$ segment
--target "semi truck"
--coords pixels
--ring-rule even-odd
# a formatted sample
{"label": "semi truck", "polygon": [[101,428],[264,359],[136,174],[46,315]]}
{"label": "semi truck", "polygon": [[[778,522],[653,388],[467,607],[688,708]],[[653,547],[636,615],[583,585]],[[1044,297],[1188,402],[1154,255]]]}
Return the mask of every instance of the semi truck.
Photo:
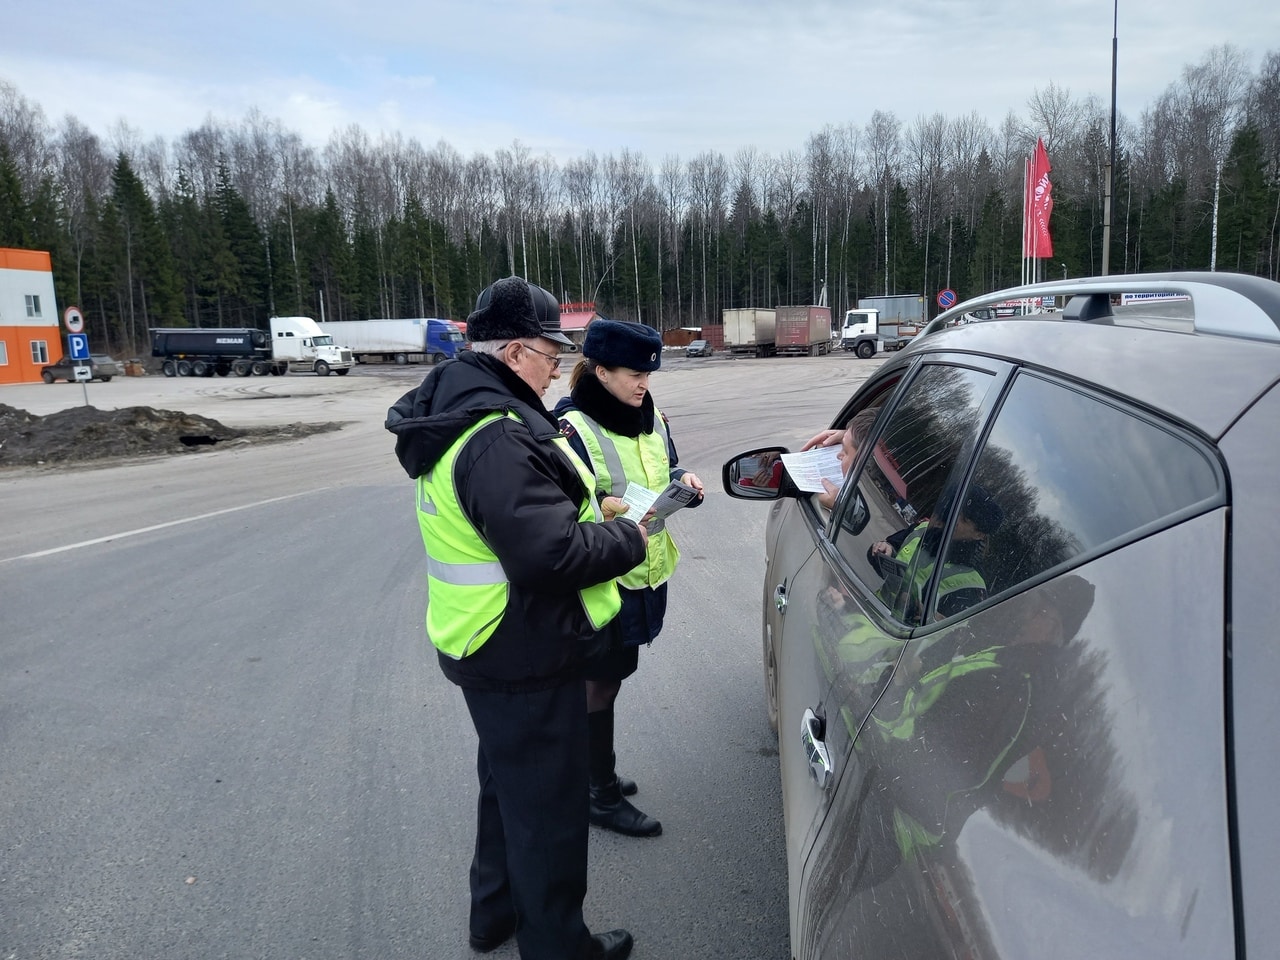
{"label": "semi truck", "polygon": [[869,359],[882,349],[881,336],[879,329],[879,311],[873,308],[857,308],[846,311],[840,337],[840,344],[843,350],[853,352],[860,358]]}
{"label": "semi truck", "polygon": [[308,317],[272,317],[269,322],[270,330],[251,328],[151,328],[152,357],[162,358],[161,369],[165,376],[240,376],[283,375],[291,370],[310,371],[325,377],[331,372],[344,376],[354,364],[351,351],[334,346],[332,338],[322,332],[314,320]]}
{"label": "semi truck", "polygon": [[827,306],[806,305],[802,306],[779,306],[775,308],[776,326],[776,351],[778,355],[796,355],[819,356],[829,352],[832,340],[831,311]]}
{"label": "semi truck", "polygon": [[[928,323],[925,299],[922,295],[904,295],[863,297],[859,299],[857,308],[847,311],[841,330],[841,345],[843,349],[855,352],[860,357],[869,357],[879,349],[888,351],[902,349]],[[868,336],[874,337],[874,341],[867,341]]]}
{"label": "semi truck", "polygon": [[775,352],[776,317],[774,309],[741,308],[722,310],[723,348],[733,354],[751,354],[757,357],[772,356]]}
{"label": "semi truck", "polygon": [[332,337],[334,342],[349,349],[355,361],[360,364],[374,359],[403,365],[428,359],[435,363],[455,358],[466,342],[457,324],[443,318],[412,318],[407,319],[377,319],[350,321],[326,321],[318,324],[321,330]]}

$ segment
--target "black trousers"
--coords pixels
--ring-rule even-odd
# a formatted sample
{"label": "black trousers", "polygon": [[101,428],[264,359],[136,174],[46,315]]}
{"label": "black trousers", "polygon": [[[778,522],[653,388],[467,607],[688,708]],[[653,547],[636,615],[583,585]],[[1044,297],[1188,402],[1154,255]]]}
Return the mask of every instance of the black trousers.
{"label": "black trousers", "polygon": [[462,690],[479,739],[477,770],[480,788],[475,852],[470,873],[472,934],[493,935],[517,920],[516,935],[521,960],[579,960],[590,953],[590,935],[581,913],[587,885],[588,818],[587,718],[584,685],[578,680],[551,689],[526,693],[500,693]]}

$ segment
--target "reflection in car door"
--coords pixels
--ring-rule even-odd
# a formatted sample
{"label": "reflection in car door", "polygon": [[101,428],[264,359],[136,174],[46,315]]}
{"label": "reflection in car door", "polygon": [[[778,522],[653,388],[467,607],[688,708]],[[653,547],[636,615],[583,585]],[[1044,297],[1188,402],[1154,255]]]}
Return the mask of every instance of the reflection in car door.
{"label": "reflection in car door", "polygon": [[[797,630],[805,631],[819,694],[811,694],[811,708],[821,722],[819,746],[805,740],[814,734],[786,719],[781,733],[798,739],[783,746],[799,756],[821,755],[830,768],[828,781],[803,828],[788,815],[788,838],[792,867],[800,870],[793,902],[795,956],[807,957],[838,892],[871,883],[894,863],[894,827],[866,794],[878,781],[874,755],[854,748],[864,723],[891,688],[903,657],[910,654],[910,637],[920,622],[920,603],[904,604],[898,599],[905,591],[927,605],[936,576],[922,558],[934,551],[949,518],[948,493],[961,483],[998,394],[1004,364],[962,365],[924,362],[896,393],[877,429],[864,442],[868,447],[835,508],[828,536],[819,536],[820,551],[801,572],[792,588],[788,644]],[[890,589],[889,564],[873,563],[872,547],[909,530],[920,539],[906,577],[910,590]],[[843,809],[854,809],[853,821],[840,835],[859,848],[812,856],[838,788]],[[794,704],[788,712],[803,715],[803,707]],[[899,555],[904,562],[909,551],[904,545]]]}
{"label": "reflection in car door", "polygon": [[[875,631],[865,632],[866,619],[856,612],[842,609],[838,596],[840,588],[832,579],[822,553],[815,550],[783,587],[787,613],[781,618],[779,738],[784,742],[781,752],[788,849],[794,862],[790,864],[792,880],[802,877],[804,861],[826,813],[859,719],[849,705],[831,701],[831,691],[842,665],[842,641],[863,642],[880,652],[870,659],[879,661],[887,653],[890,665],[900,643]],[[882,689],[892,672],[867,663],[866,669],[874,684]],[[871,692],[867,708],[876,696]]]}
{"label": "reflection in car door", "polygon": [[[810,571],[823,565],[815,557],[821,523],[815,510],[802,501],[785,500],[778,525],[779,535],[769,558],[765,580],[765,602],[766,657],[773,656],[777,690],[778,724],[785,824],[789,857],[801,848],[811,825],[820,821],[819,808],[826,798],[809,777],[806,758],[797,748],[802,712],[820,700],[825,690],[825,682],[813,667],[812,645],[805,630],[807,612],[800,608],[810,594],[807,585]],[[793,916],[802,861],[789,863],[790,895]],[[799,606],[792,606],[793,596]]]}

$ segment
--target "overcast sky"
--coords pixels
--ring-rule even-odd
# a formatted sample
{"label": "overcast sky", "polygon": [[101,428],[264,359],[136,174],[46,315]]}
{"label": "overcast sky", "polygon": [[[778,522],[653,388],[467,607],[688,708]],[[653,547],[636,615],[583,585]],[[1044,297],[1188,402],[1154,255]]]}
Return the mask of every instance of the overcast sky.
{"label": "overcast sky", "polygon": [[[655,163],[672,154],[687,159],[709,148],[731,155],[746,145],[774,155],[803,149],[807,136],[829,124],[864,126],[874,110],[892,111],[906,125],[923,113],[958,117],[975,110],[996,127],[1010,110],[1023,116],[1031,93],[1052,83],[1079,98],[1092,94],[1109,104],[1114,0],[844,0],[468,0],[307,0],[202,0],[54,0],[7,4],[0,29],[0,78],[42,107],[51,123],[70,113],[104,137],[121,119],[148,140],[159,135],[170,141],[209,118],[235,125],[254,107],[317,146],[353,123],[374,137],[395,131],[428,147],[443,139],[465,155],[507,148],[515,141],[560,160],[633,148]],[[1119,111],[1131,120],[1215,44],[1233,43],[1255,71],[1268,51],[1280,49],[1280,3],[1275,0],[1119,0]]]}

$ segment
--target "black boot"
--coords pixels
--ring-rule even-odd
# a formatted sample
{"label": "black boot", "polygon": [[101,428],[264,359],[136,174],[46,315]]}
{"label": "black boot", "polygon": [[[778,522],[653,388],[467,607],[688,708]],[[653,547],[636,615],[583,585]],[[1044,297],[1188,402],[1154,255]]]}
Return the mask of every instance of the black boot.
{"label": "black boot", "polygon": [[622,796],[616,777],[612,783],[602,786],[590,785],[589,821],[594,825],[626,835],[640,837],[655,837],[662,833],[661,823],[639,810]]}
{"label": "black boot", "polygon": [[[613,747],[614,714],[612,705],[606,709],[588,714],[589,750],[589,764],[591,783],[606,784],[615,776],[616,758]],[[616,776],[622,795],[627,796],[635,795],[639,790],[635,781],[621,776]]]}
{"label": "black boot", "polygon": [[620,781],[615,772],[615,758],[613,748],[614,714],[612,708],[588,713],[590,796],[589,819],[592,824],[626,835],[647,837],[660,835],[662,829],[660,822],[646,815],[624,798]]}
{"label": "black boot", "polygon": [[590,960],[625,960],[631,953],[634,942],[630,933],[622,928],[602,934],[592,935],[589,950]]}

